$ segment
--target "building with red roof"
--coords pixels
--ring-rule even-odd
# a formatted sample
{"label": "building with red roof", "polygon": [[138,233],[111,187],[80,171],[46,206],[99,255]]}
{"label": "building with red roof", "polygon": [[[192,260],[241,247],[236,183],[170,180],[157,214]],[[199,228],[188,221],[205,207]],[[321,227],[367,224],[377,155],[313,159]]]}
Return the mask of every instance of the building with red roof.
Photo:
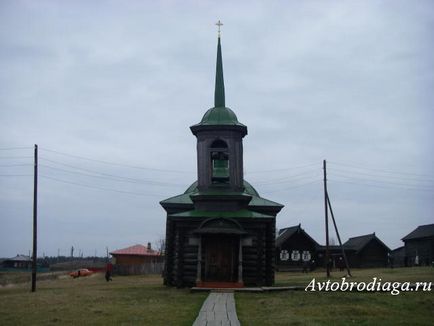
{"label": "building with red roof", "polygon": [[152,249],[150,242],[146,246],[139,244],[110,252],[113,258],[114,272],[120,274],[138,274],[159,273],[162,269],[164,258],[160,251]]}

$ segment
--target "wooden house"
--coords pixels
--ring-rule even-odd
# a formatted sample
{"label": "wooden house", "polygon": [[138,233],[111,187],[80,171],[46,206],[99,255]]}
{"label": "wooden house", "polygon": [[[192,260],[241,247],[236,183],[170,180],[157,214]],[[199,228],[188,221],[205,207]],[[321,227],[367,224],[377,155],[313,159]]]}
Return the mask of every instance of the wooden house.
{"label": "wooden house", "polygon": [[434,260],[434,224],[428,224],[419,226],[414,230],[403,238],[401,239],[405,244],[405,265],[408,266],[426,265],[428,266],[433,264]]}
{"label": "wooden house", "polygon": [[113,257],[112,261],[114,270],[115,273],[123,275],[137,274],[160,273],[163,267],[164,258],[159,251],[153,250],[150,243],[146,246],[138,244],[133,246],[111,252],[110,253]]}
{"label": "wooden house", "polygon": [[22,255],[18,255],[12,258],[6,259],[2,262],[2,264],[4,268],[23,269],[30,269],[32,266],[32,258],[28,256]]}
{"label": "wooden house", "polygon": [[[308,263],[310,269],[320,266],[325,268],[326,262],[326,246],[318,244],[300,225],[281,229],[276,240],[276,250],[275,257],[277,270],[298,271],[304,269]],[[390,249],[374,234],[364,235],[350,238],[344,243],[342,247],[338,245],[330,245],[328,249],[330,267],[344,269],[345,266],[343,254],[343,250],[348,259],[348,262],[351,268],[387,267],[390,263]]]}
{"label": "wooden house", "polygon": [[389,257],[391,250],[376,236],[375,233],[349,238],[350,239],[343,244],[348,260],[350,267],[363,268],[383,267],[387,267],[389,263]]}
{"label": "wooden house", "polygon": [[302,269],[308,263],[310,269],[316,265],[317,259],[317,253],[318,243],[302,228],[300,223],[299,225],[282,229],[280,230],[277,238],[276,239],[276,268],[280,271],[295,270],[297,271]]}
{"label": "wooden house", "polygon": [[166,226],[166,258],[164,281],[166,285],[179,287],[190,286],[219,286],[272,285],[274,281],[275,217],[284,205],[262,198],[252,186],[243,179],[243,139],[247,133],[247,127],[239,122],[234,112],[225,106],[225,100],[220,35],[218,41],[214,106],[205,113],[200,123],[189,127],[197,139],[197,181],[191,184],[184,193],[159,202],[167,213]]}

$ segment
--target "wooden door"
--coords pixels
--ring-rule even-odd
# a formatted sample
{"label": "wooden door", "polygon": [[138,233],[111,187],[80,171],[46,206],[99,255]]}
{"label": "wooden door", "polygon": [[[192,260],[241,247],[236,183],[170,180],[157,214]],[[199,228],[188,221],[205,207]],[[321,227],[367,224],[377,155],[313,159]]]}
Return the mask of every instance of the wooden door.
{"label": "wooden door", "polygon": [[227,236],[222,236],[215,235],[205,237],[204,241],[205,261],[205,281],[230,282],[235,282],[237,273],[236,271],[237,267],[236,258],[237,258],[238,238]]}

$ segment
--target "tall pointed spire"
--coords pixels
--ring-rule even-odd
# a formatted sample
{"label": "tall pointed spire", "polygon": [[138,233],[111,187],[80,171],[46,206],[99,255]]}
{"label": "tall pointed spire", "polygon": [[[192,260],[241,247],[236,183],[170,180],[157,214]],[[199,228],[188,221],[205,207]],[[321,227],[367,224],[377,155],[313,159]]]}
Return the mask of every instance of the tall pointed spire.
{"label": "tall pointed spire", "polygon": [[220,31],[220,27],[222,25],[219,20],[219,22],[215,25],[218,25],[219,27],[218,41],[217,52],[216,73],[215,86],[215,101],[214,106],[217,107],[225,107],[225,98],[224,83],[223,72],[222,55],[221,50]]}

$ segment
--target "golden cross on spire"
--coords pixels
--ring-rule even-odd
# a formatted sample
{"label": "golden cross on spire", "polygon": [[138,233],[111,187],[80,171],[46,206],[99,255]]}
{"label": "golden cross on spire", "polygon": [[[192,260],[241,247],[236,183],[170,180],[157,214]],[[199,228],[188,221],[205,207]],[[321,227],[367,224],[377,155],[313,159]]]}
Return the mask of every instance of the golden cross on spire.
{"label": "golden cross on spire", "polygon": [[221,30],[221,26],[223,26],[223,23],[221,23],[220,19],[215,25],[219,26],[218,27],[218,35],[220,38]]}

